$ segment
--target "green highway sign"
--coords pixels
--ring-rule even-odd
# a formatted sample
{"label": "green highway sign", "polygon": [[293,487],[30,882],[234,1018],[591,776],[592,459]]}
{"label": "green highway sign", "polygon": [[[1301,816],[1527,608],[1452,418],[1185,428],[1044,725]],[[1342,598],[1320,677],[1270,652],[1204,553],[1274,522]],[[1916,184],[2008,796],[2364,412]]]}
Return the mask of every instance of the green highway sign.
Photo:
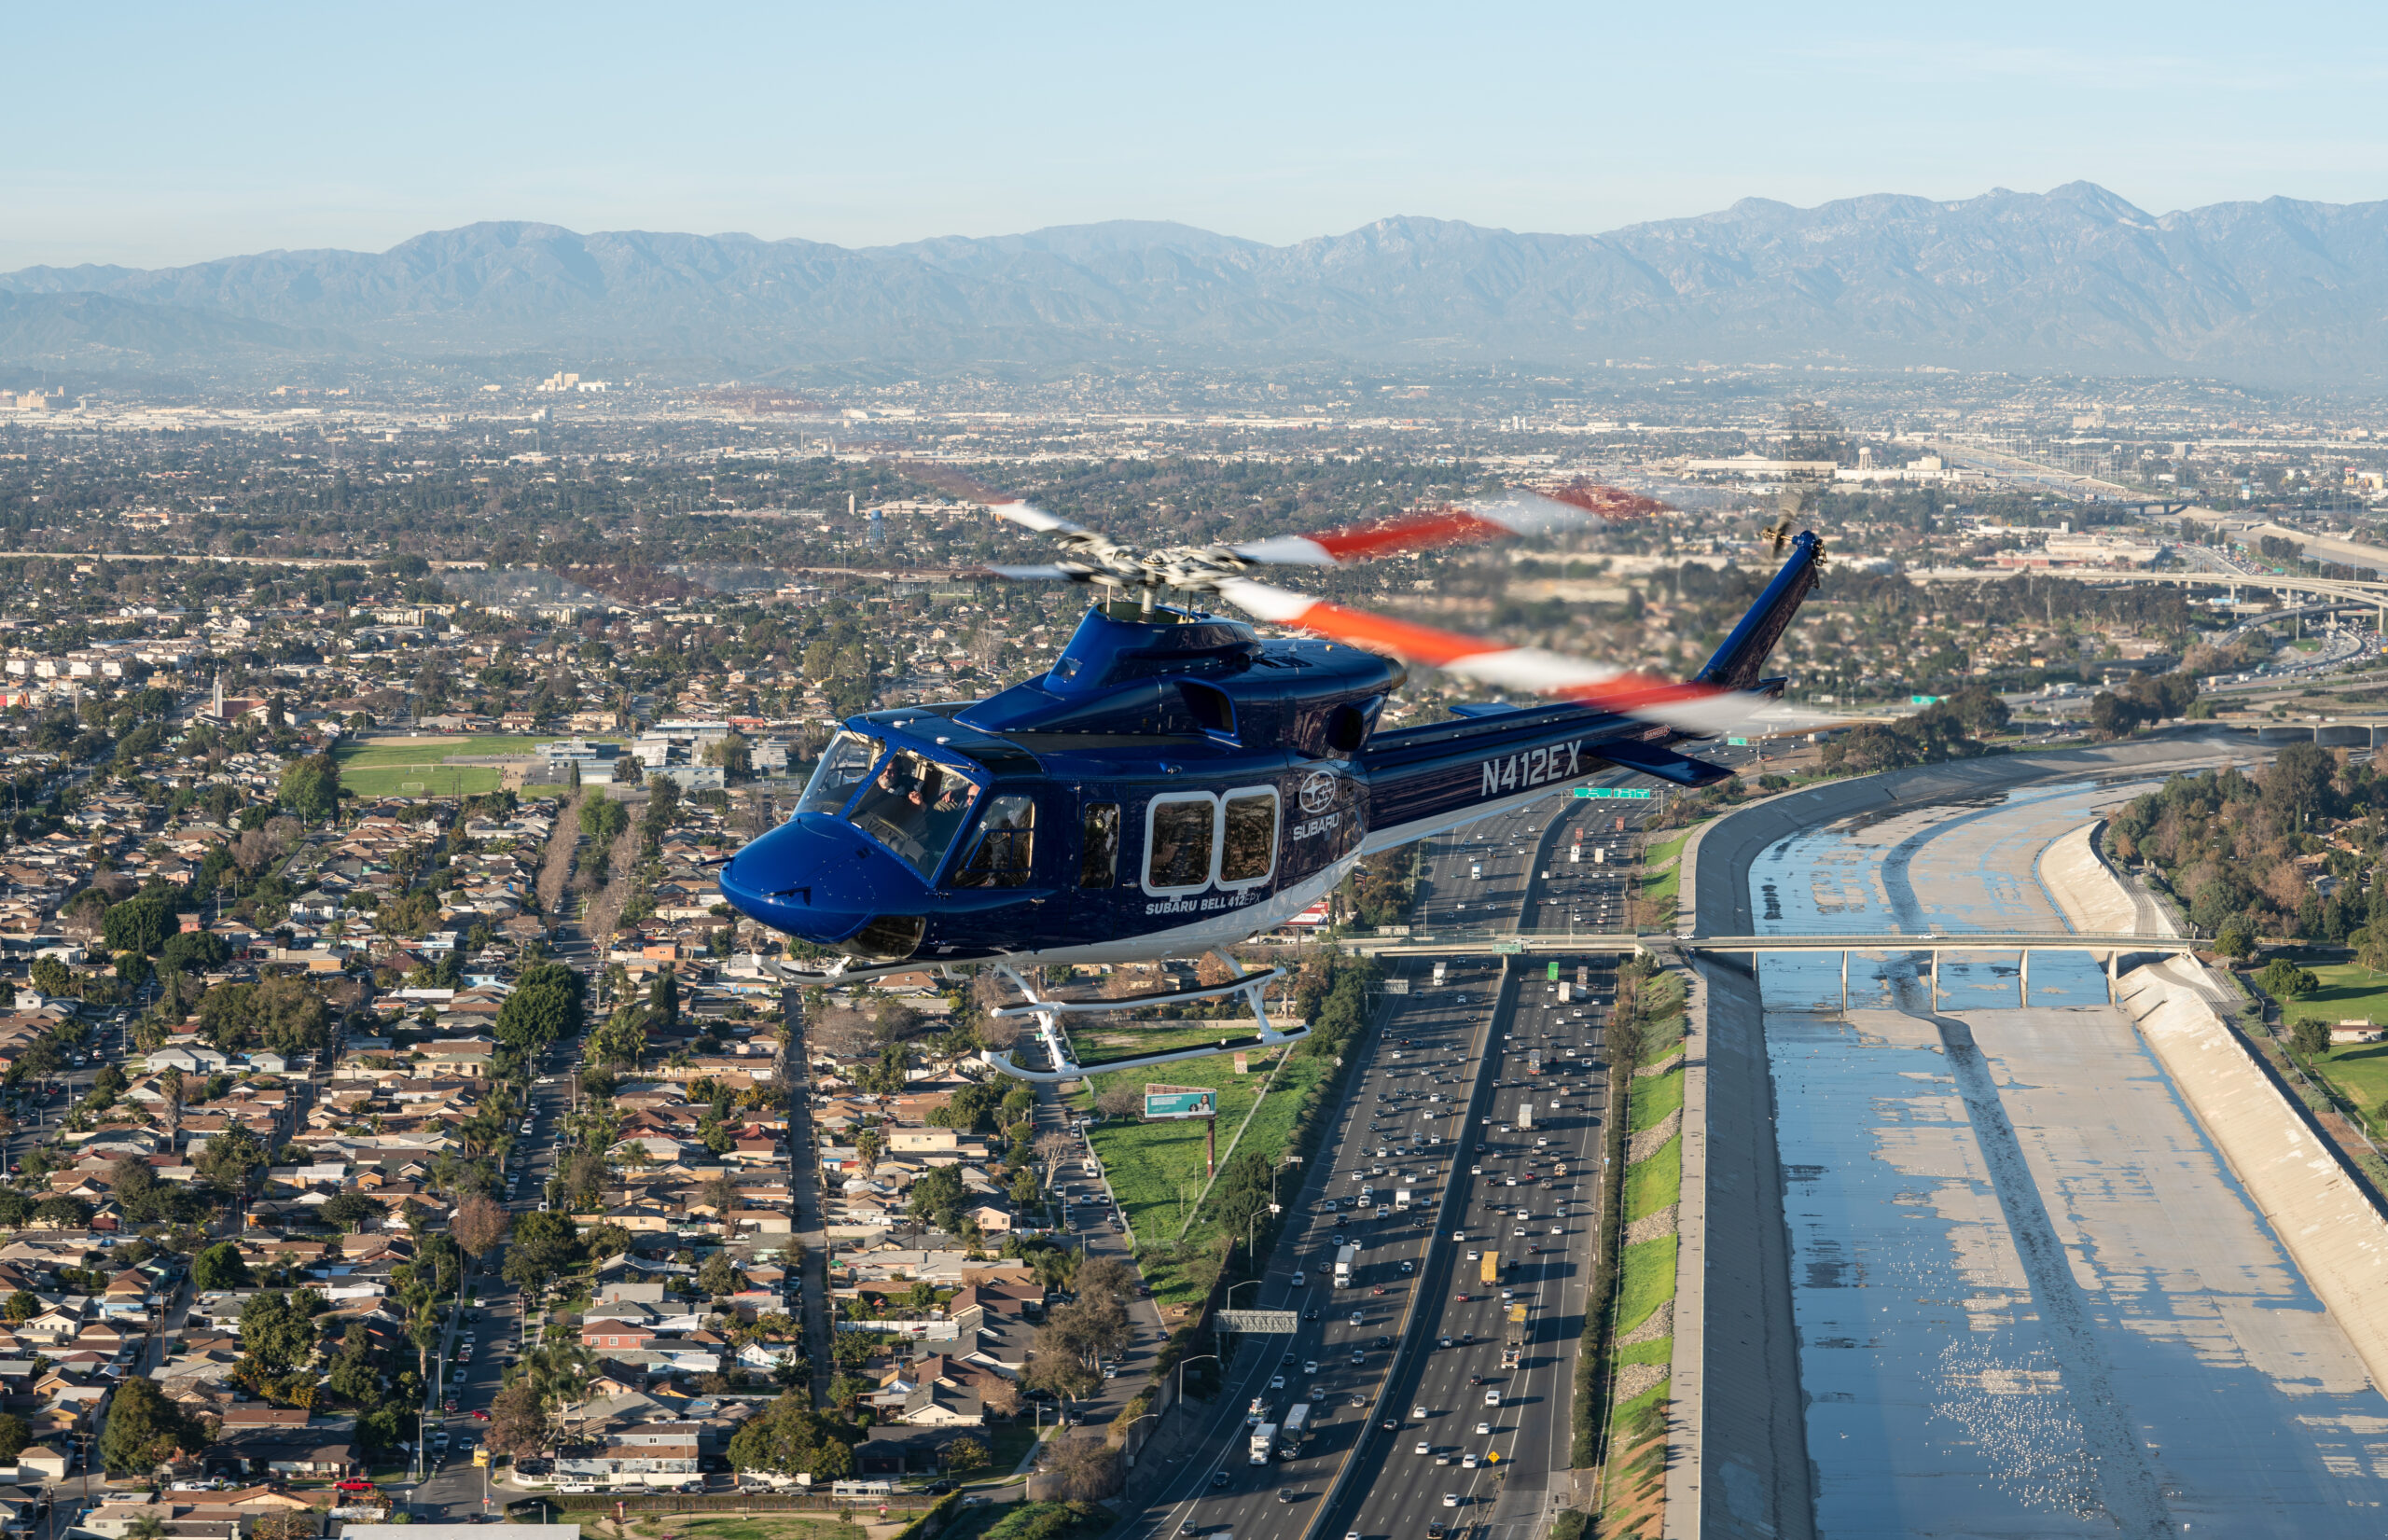
{"label": "green highway sign", "polygon": [[1729,746],[1748,746],[1750,741],[1745,737],[1729,737],[1727,741]]}
{"label": "green highway sign", "polygon": [[1937,696],[1922,694],[1910,694],[1910,703],[1919,706],[1929,706],[1938,703],[1942,698]]}
{"label": "green highway sign", "polygon": [[1144,1117],[1147,1119],[1209,1117],[1215,1114],[1215,1093],[1212,1090],[1174,1089],[1160,1091],[1147,1089],[1144,1099]]}
{"label": "green highway sign", "polygon": [[1606,786],[1577,786],[1573,793],[1576,798],[1641,800],[1654,798],[1657,794],[1652,789]]}

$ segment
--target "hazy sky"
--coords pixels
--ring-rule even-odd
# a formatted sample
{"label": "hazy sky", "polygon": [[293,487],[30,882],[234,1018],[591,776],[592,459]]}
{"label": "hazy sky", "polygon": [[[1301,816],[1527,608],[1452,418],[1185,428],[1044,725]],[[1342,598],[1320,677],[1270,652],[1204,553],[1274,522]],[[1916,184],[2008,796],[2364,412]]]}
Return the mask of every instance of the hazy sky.
{"label": "hazy sky", "polygon": [[2388,191],[2388,117],[2377,109],[2388,43],[2380,9],[2351,6],[1513,5],[1469,17],[1456,7],[836,7],[408,4],[38,7],[10,12],[0,69],[8,133],[0,157],[0,267],[88,261],[161,265],[280,246],[385,247],[423,230],[501,218],[873,243],[1118,218],[1172,219],[1278,243],[1401,214],[1569,233],[1710,211],[1749,195],[1805,204],[1879,190],[1952,198],[2091,179],[2151,211],[2274,195],[2352,202]]}

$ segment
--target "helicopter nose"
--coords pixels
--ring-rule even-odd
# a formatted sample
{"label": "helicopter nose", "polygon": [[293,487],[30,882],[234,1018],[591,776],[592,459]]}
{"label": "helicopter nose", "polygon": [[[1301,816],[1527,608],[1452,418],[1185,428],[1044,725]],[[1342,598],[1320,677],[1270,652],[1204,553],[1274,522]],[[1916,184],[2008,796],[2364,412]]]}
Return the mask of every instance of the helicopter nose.
{"label": "helicopter nose", "polygon": [[752,841],[723,867],[719,881],[724,898],[734,908],[775,930],[821,946],[849,940],[878,916],[923,914],[928,895],[926,886],[910,868],[841,821],[820,814],[802,814]]}

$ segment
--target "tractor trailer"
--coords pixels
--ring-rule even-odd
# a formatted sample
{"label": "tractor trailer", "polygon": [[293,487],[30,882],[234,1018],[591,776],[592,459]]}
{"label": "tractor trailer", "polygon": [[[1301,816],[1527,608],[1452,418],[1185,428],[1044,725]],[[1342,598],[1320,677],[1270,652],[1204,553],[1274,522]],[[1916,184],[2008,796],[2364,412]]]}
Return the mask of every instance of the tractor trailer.
{"label": "tractor trailer", "polygon": [[1279,1429],[1274,1422],[1262,1422],[1251,1432],[1248,1446],[1248,1464],[1256,1466],[1268,1464],[1271,1457]]}
{"label": "tractor trailer", "polygon": [[1338,1286],[1347,1286],[1352,1283],[1358,1250],[1356,1244],[1346,1244],[1340,1248],[1335,1264],[1335,1282]]}
{"label": "tractor trailer", "polygon": [[1290,1408],[1279,1431],[1278,1450],[1280,1457],[1288,1460],[1297,1458],[1300,1455],[1307,1432],[1312,1407],[1304,1402]]}

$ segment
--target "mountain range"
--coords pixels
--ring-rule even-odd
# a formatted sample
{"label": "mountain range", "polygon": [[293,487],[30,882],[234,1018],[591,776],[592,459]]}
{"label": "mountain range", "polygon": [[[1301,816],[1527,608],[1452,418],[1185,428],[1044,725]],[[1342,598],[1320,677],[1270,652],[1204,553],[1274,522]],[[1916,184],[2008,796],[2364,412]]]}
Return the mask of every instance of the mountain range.
{"label": "mountain range", "polygon": [[2337,205],[2274,198],[2152,215],[2097,186],[2079,182],[2041,194],[2000,190],[1956,201],[1879,194],[1804,209],[1752,198],[1713,214],[1581,235],[1520,233],[1423,217],[1387,218],[1346,233],[1276,247],[1175,224],[1123,221],[866,248],[737,235],[573,231],[544,223],[490,222],[417,236],[384,252],[272,251],[167,269],[33,267],[0,276],[0,364],[259,373],[308,365],[534,364],[744,374],[820,370],[1048,369],[1067,365],[1270,368],[1341,360],[1395,366],[1506,361],[1563,369],[1617,361],[1795,364],[2210,377],[2263,384],[2377,388],[2388,366],[2388,201]]}

